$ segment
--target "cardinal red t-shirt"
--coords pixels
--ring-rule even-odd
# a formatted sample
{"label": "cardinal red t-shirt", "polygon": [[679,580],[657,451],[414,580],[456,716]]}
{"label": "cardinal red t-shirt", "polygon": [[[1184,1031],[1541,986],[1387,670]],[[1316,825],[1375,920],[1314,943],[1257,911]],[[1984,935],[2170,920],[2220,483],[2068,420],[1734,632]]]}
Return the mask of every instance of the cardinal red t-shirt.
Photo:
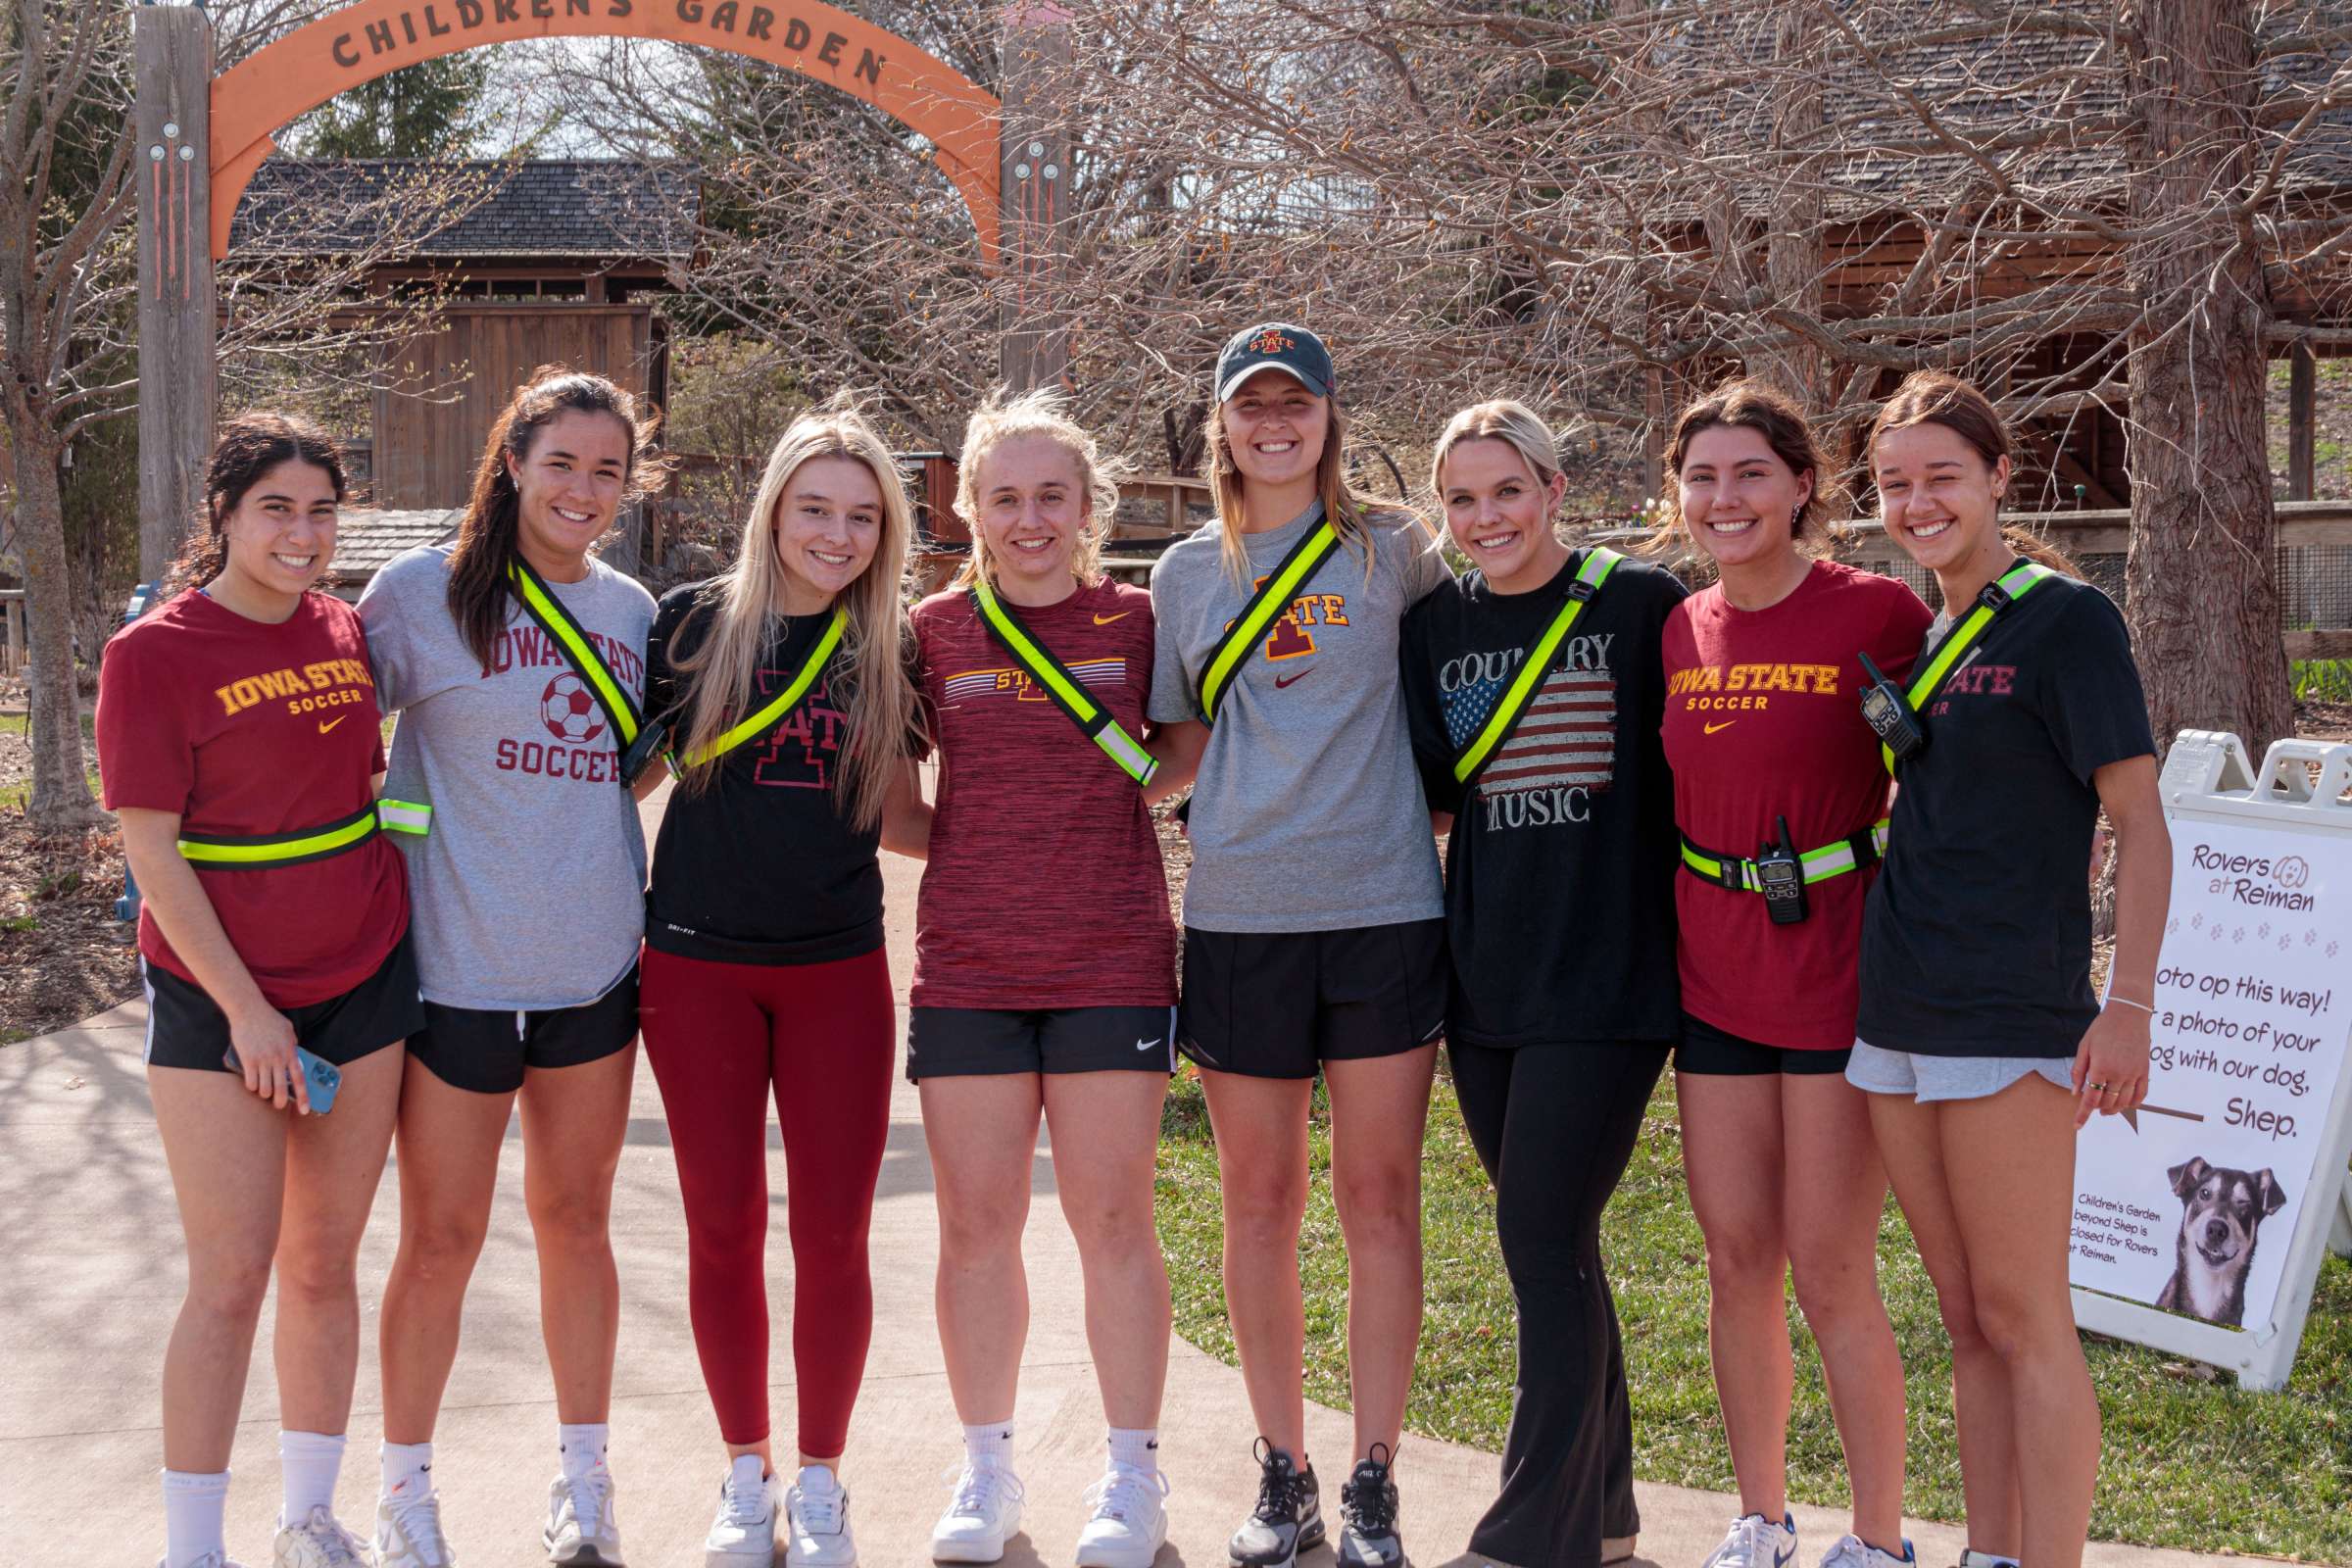
{"label": "cardinal red t-shirt", "polygon": [[[1140,788],[1054,705],[982,624],[966,591],[956,589],[927,598],[912,612],[920,664],[918,688],[941,760],[934,825],[918,900],[912,1005],[1000,1009],[1169,1005],[1176,1001],[1174,930],[1157,839]],[[1129,734],[1140,740],[1152,672],[1153,623],[1151,596],[1136,588],[1105,581],[1046,608],[1012,607],[1034,639],[1059,659]]]}
{"label": "cardinal red t-shirt", "polygon": [[[308,593],[287,622],[270,624],[248,619],[191,589],[115,635],[104,654],[95,727],[105,806],[176,812],[186,832],[261,838],[320,827],[373,806],[372,776],[385,767],[375,691],[362,625],[354,609],[324,594]],[[224,933],[267,1001],[282,1009],[344,995],[378,969],[406,929],[409,911],[403,858],[380,833],[354,850],[308,863],[224,870],[194,866]],[[146,960],[197,984],[144,907],[139,918],[139,948]]]}
{"label": "cardinal red t-shirt", "polygon": [[[1933,614],[1909,588],[1896,579],[1823,561],[1788,597],[1760,611],[1735,609],[1717,584],[1683,601],[1666,622],[1662,644],[1667,689],[1662,736],[1675,782],[1676,819],[1686,838],[1706,850],[1751,858],[1776,832],[1776,817],[1786,815],[1796,850],[1809,851],[1862,831],[1886,814],[1888,784],[1877,741],[1858,710],[1865,678],[1856,654],[1865,651],[1889,678],[1902,682],[1917,657]],[[1787,1049],[1842,1050],[1854,1041],[1860,923],[1875,866],[1807,885],[1808,917],[1798,925],[1775,926],[1760,895],[1723,888],[1687,872],[1678,876],[1679,963],[1685,1011],[1737,1037]]]}

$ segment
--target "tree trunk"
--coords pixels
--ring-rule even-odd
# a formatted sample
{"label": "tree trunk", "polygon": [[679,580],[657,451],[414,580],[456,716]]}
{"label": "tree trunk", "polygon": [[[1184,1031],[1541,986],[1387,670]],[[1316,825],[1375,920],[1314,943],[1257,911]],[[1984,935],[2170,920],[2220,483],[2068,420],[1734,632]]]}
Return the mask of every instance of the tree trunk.
{"label": "tree trunk", "polygon": [[[10,435],[15,450],[19,551],[24,567],[29,630],[30,740],[34,774],[25,815],[43,833],[76,831],[103,820],[87,786],[73,648],[74,600],[69,580],[58,466],[62,444],[38,417],[12,419]],[[84,650],[94,661],[98,649]]]}
{"label": "tree trunk", "polygon": [[[1774,303],[1809,319],[1821,318],[1825,300],[1826,235],[1819,159],[1809,153],[1821,144],[1824,117],[1817,39],[1819,24],[1809,3],[1788,6],[1776,21],[1775,62],[1788,69],[1787,82],[1777,96],[1766,177],[1776,184],[1766,216],[1766,281]],[[1808,413],[1822,412],[1828,379],[1827,357],[1816,344],[1792,339],[1759,360],[1755,371],[1794,398]],[[1817,484],[1828,482],[1827,474],[1815,476]]]}
{"label": "tree trunk", "polygon": [[2134,334],[2130,362],[2128,457],[2132,515],[2127,569],[2128,612],[2159,747],[2185,727],[2233,731],[2257,754],[2293,725],[2275,571],[2275,518],[2266,433],[2268,298],[2257,234],[2231,212],[2255,166],[2251,120],[2257,90],[2248,8],[2237,0],[2138,0],[2124,17],[2135,135],[2129,192],[2131,277],[2147,318]]}

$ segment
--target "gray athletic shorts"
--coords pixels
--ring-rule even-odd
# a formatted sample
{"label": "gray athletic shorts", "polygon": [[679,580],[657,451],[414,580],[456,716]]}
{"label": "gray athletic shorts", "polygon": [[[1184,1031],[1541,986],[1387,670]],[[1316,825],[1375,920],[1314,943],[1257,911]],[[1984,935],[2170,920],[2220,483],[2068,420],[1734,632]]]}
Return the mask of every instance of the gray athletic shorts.
{"label": "gray athletic shorts", "polygon": [[1847,1081],[1868,1093],[1912,1096],[1919,1103],[1987,1098],[2034,1073],[2072,1093],[2072,1058],[2034,1058],[1987,1056],[1947,1056],[1884,1050],[1857,1039],[1846,1066]]}

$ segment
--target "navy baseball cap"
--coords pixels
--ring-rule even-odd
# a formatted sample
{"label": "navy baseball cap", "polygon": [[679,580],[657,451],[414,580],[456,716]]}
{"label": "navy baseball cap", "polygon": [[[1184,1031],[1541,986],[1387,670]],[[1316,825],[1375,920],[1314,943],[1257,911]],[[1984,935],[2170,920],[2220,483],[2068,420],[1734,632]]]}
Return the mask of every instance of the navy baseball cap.
{"label": "navy baseball cap", "polygon": [[1221,352],[1216,369],[1216,402],[1229,400],[1251,374],[1268,368],[1282,369],[1318,397],[1330,397],[1336,379],[1329,351],[1315,332],[1288,322],[1267,322],[1252,326],[1231,337]]}

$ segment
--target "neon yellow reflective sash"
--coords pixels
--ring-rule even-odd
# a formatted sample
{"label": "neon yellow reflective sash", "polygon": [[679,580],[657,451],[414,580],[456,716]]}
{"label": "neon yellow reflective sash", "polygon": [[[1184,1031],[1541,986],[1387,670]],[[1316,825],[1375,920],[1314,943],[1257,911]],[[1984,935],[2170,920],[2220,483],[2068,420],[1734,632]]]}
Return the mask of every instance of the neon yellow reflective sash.
{"label": "neon yellow reflective sash", "polygon": [[[1882,818],[1868,829],[1834,844],[1798,854],[1805,883],[1811,884],[1854,871],[1883,858],[1887,840],[1888,819]],[[1682,858],[1686,868],[1703,880],[1737,891],[1763,892],[1762,880],[1754,861],[1700,849],[1685,836],[1682,842]]]}
{"label": "neon yellow reflective sash", "polygon": [[361,846],[381,828],[423,836],[429,829],[430,806],[384,799],[331,823],[284,834],[262,836],[230,836],[182,831],[175,845],[182,857],[202,867],[220,870],[280,867],[324,859]]}
{"label": "neon yellow reflective sash", "polygon": [[1571,583],[1566,601],[1521,662],[1515,676],[1483,728],[1453,763],[1454,778],[1465,785],[1505,741],[1531,706],[1558,649],[1599,588],[1624,558],[1618,553],[1599,546],[1590,550]]}
{"label": "neon yellow reflective sash", "polygon": [[[1968,612],[1929,657],[1905,693],[1913,711],[1922,711],[1962,657],[1972,647],[1997,615],[2035,585],[2056,573],[2034,563],[2020,560],[2006,574],[1984,589]],[[1891,749],[1882,744],[1882,760],[1887,771],[1893,773],[1895,760]]]}
{"label": "neon yellow reflective sash", "polygon": [[1240,669],[1275,620],[1338,547],[1338,535],[1328,518],[1309,531],[1284,558],[1228,628],[1211,655],[1200,679],[1197,705],[1204,722],[1213,723],[1218,709]]}
{"label": "neon yellow reflective sash", "polygon": [[844,638],[848,621],[847,611],[839,606],[806,661],[786,689],[746,718],[721,733],[709,744],[686,755],[678,765],[689,770],[768,733],[803,700]]}
{"label": "neon yellow reflective sash", "polygon": [[556,643],[605,711],[616,736],[615,749],[623,752],[636,738],[642,720],[634,701],[607,666],[584,632],[564,608],[555,594],[530,566],[518,557],[511,564],[511,579],[526,612]]}
{"label": "neon yellow reflective sash", "polygon": [[1000,602],[984,577],[976,576],[969,593],[983,623],[1073,723],[1139,786],[1149,785],[1159,765],[1086,690],[1082,682],[1032,635],[1010,607]]}

